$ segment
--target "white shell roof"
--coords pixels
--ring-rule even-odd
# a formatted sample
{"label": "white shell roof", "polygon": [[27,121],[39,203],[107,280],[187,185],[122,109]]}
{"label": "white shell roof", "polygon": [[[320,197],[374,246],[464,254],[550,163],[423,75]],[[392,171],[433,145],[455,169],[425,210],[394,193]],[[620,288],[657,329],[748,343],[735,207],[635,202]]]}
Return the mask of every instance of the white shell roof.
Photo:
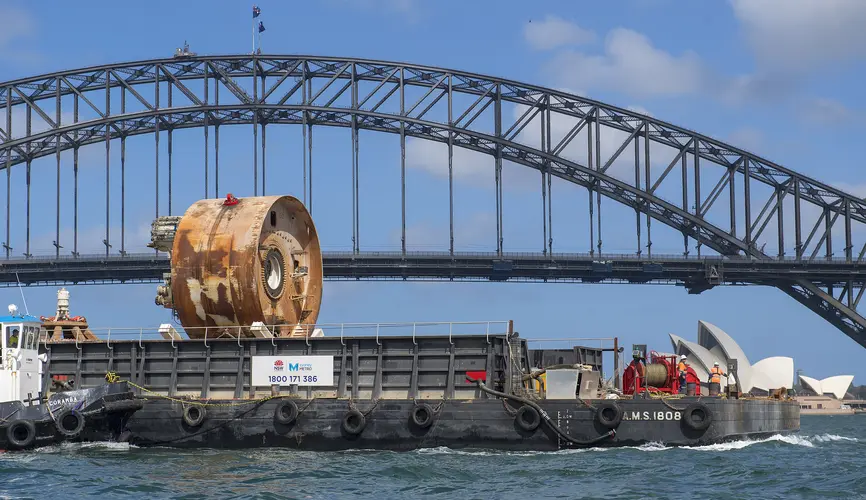
{"label": "white shell roof", "polygon": [[[669,334],[672,344],[674,344],[677,355],[684,354],[687,356],[687,361],[695,371],[701,383],[707,383],[709,376],[709,371],[714,362],[719,362],[724,371],[726,364],[725,359],[720,359],[704,347],[696,343],[688,341],[680,337],[673,334]],[[722,377],[721,384],[726,385],[726,377]]]}
{"label": "white shell roof", "polygon": [[826,378],[822,380],[818,380],[807,376],[800,375],[800,380],[802,384],[806,386],[817,394],[822,395],[826,393],[832,393],[838,399],[843,399],[849,387],[853,381],[854,375],[840,375]]}
{"label": "white shell roof", "polygon": [[763,359],[751,366],[751,381],[753,388],[758,388],[767,391],[782,388],[790,388],[793,386],[794,372],[794,358],[777,356]]}
{"label": "white shell roof", "polygon": [[738,344],[725,332],[720,328],[710,323],[700,320],[698,330],[698,343],[715,355],[722,361],[726,359],[737,359],[737,372],[740,384],[740,390],[744,392],[750,391],[753,387],[751,379],[751,365],[747,357]]}

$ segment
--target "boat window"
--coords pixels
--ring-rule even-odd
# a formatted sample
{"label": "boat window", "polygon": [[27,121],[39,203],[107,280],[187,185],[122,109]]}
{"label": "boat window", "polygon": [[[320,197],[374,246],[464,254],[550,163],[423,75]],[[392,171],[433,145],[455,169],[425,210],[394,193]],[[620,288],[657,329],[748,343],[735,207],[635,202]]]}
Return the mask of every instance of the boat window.
{"label": "boat window", "polygon": [[26,349],[31,349],[29,350],[35,349],[36,332],[34,327],[26,326],[28,327],[24,327],[26,332],[25,340],[23,346]]}
{"label": "boat window", "polygon": [[6,328],[6,344],[8,348],[17,348],[20,335],[19,326],[18,325],[14,326],[10,326]]}

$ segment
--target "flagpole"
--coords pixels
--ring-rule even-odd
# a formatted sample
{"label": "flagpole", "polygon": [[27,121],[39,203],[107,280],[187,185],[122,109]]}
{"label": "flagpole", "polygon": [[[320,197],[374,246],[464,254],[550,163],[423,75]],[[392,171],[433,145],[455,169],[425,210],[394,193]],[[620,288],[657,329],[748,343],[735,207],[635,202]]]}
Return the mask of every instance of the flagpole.
{"label": "flagpole", "polygon": [[255,54],[256,50],[256,25],[255,20],[256,18],[257,17],[253,16],[252,21],[252,53]]}

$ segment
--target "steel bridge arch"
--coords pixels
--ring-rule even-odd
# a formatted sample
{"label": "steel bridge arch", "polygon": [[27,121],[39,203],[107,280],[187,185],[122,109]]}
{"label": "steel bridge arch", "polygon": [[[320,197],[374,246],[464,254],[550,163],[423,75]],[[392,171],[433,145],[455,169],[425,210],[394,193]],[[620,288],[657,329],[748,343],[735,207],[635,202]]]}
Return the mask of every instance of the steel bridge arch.
{"label": "steel bridge arch", "polygon": [[[683,233],[686,256],[689,237],[727,257],[743,256],[759,260],[784,259],[783,200],[790,194],[795,200],[796,259],[809,264],[824,244],[827,259],[832,259],[832,231],[840,216],[844,225],[845,262],[855,267],[863,262],[866,243],[855,258],[851,224],[866,224],[866,202],[848,194],[722,142],[645,115],[554,90],[503,79],[440,68],[370,60],[300,56],[242,55],[164,59],[98,66],[0,83],[0,107],[7,110],[6,127],[0,129],[0,169],[12,168],[44,156],[56,154],[60,171],[60,152],[103,142],[139,135],[187,128],[242,124],[291,124],[341,126],[353,129],[353,177],[357,178],[357,131],[363,129],[400,134],[404,154],[406,136],[447,143],[450,158],[455,145],[495,157],[496,165],[497,253],[502,253],[501,162],[509,161],[539,170],[550,188],[550,177],[557,177],[588,188],[591,200],[593,191],[646,215],[649,234],[649,216]],[[762,283],[777,286],[865,346],[866,320],[855,311],[865,286],[861,275],[852,275],[838,299],[833,296],[832,284],[813,281],[772,276]],[[634,186],[605,173],[631,142],[635,141],[636,179]],[[654,191],[681,160],[683,175],[683,206],[655,196]],[[650,188],[650,141],[679,150],[669,166]],[[704,215],[727,187],[730,194],[731,229],[724,229],[708,221]],[[757,248],[756,240],[775,214],[778,220],[779,256],[772,257]],[[726,169],[724,174],[706,199],[700,192],[701,159]],[[602,165],[601,125],[629,134],[614,154]],[[587,166],[560,156],[585,127],[587,131]],[[774,191],[757,217],[751,216],[750,180],[770,186]],[[802,237],[800,206],[803,199],[824,210],[804,243]],[[552,112],[579,120],[554,148],[550,129]],[[125,109],[126,94],[132,95],[146,111],[112,113],[110,95],[120,88]],[[541,120],[541,149],[514,141],[536,116]],[[12,109],[24,105],[28,116],[28,134],[19,138],[12,137]],[[492,105],[495,130],[487,134],[468,127]],[[77,102],[74,124],[61,124],[61,98],[72,95]],[[505,131],[502,102],[525,106],[527,110]],[[477,98],[455,121],[452,97],[455,92]],[[404,96],[409,85],[428,90],[407,112]],[[448,122],[430,120],[428,113],[447,96]],[[31,134],[29,124],[33,110],[49,125],[45,132]],[[78,122],[78,102],[84,101],[100,118]],[[691,153],[696,177],[692,194],[686,180],[686,158]],[[337,80],[345,83],[326,104],[315,104]],[[736,237],[736,209],[745,212],[745,238]],[[639,139],[644,138],[646,182],[641,188]],[[219,84],[238,100],[238,104],[218,104]],[[176,88],[193,106],[171,106],[171,90]],[[159,107],[159,84],[167,83],[169,107]],[[397,94],[401,108],[397,114],[380,111]],[[205,80],[203,97],[183,84],[192,80]],[[39,106],[40,101],[56,100],[55,120]],[[353,247],[357,251],[357,202],[353,202]],[[135,89],[147,85],[156,87],[152,102]],[[822,222],[825,227],[809,258],[804,257]],[[106,100],[102,108],[86,96],[103,90]],[[734,186],[738,177],[745,188],[745,197],[737,203]],[[360,82],[375,83],[376,88],[361,99]],[[373,107],[363,107],[383,89],[390,90]],[[208,98],[209,79],[215,81],[216,100],[212,105]],[[352,98],[349,107],[335,104],[348,91]],[[252,97],[238,80],[252,78]],[[7,196],[7,258],[9,250],[9,213]],[[548,218],[551,211],[549,198],[543,210]],[[552,254],[552,234],[544,249]],[[277,80],[265,91],[266,78]],[[326,81],[314,92],[313,81]],[[288,102],[300,92],[301,102]],[[405,200],[403,249],[405,253]],[[638,245],[640,254],[640,225],[638,221]],[[689,209],[689,194],[696,203]],[[601,226],[599,214],[599,256]]]}

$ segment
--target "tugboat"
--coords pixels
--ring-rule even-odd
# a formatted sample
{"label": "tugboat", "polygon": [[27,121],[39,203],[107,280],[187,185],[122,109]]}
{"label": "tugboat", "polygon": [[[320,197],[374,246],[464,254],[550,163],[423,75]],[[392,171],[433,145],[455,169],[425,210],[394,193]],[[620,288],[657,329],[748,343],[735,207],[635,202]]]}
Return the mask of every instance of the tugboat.
{"label": "tugboat", "polygon": [[[578,346],[561,350],[530,349],[527,340],[515,332],[511,321],[477,323],[478,333],[454,333],[466,324],[348,325],[317,325],[322,295],[323,262],[316,229],[303,203],[290,196],[237,198],[229,194],[226,199],[199,200],[183,216],[161,217],[153,222],[151,247],[171,253],[171,270],[157,290],[156,304],[172,310],[183,331],[168,323],[154,329],[113,330],[74,342],[49,340],[44,344],[47,375],[74,377],[81,387],[97,386],[105,373],[127,381],[144,405],[124,422],[129,442],[139,446],[246,448],[278,446],[309,450],[375,449],[406,450],[429,447],[546,450],[591,446],[624,446],[657,441],[671,445],[695,445],[799,431],[799,404],[788,398],[749,398],[741,394],[736,383],[714,398],[691,393],[677,376],[672,356],[647,352],[645,346],[635,346],[635,357],[620,385],[618,362],[612,386],[602,379],[602,351]],[[380,335],[380,329],[399,330],[399,335]],[[370,335],[347,334],[366,328]],[[728,369],[736,381],[736,363]],[[614,346],[615,361],[621,351]]]}
{"label": "tugboat", "polygon": [[51,378],[50,396],[43,395],[43,382],[49,380],[41,368],[46,356],[38,351],[43,330],[41,320],[33,316],[19,314],[15,304],[9,306],[9,315],[0,317],[0,400],[0,450],[24,450],[69,441],[108,441],[120,438],[126,418],[141,406],[141,402],[136,400],[126,383],[102,383],[90,388],[75,389],[73,381],[60,377]]}

